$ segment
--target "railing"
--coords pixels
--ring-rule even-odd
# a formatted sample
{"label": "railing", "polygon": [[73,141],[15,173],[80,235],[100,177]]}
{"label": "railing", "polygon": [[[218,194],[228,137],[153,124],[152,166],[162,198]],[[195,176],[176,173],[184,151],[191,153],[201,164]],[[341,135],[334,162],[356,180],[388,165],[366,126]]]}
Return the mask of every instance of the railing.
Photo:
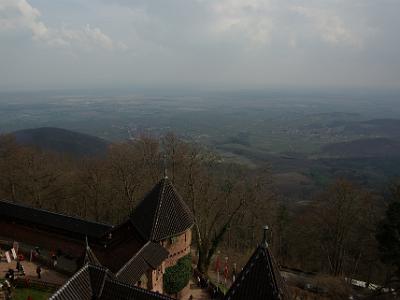
{"label": "railing", "polygon": [[16,287],[25,288],[32,288],[38,290],[52,292],[54,292],[60,288],[61,286],[60,284],[52,283],[41,280],[36,279],[32,277],[26,276],[23,278],[17,278],[14,283]]}

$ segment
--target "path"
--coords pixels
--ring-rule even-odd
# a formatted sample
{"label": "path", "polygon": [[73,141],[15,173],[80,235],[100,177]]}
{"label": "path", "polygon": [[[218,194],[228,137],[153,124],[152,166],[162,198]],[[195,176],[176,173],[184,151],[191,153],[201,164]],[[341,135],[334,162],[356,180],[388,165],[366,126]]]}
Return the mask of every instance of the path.
{"label": "path", "polygon": [[[50,270],[44,267],[42,267],[41,278],[41,280],[51,283],[62,285],[64,283],[68,280],[68,277],[53,270]],[[30,277],[37,278],[36,270],[37,266],[36,264],[28,261],[22,261],[21,263],[23,266],[25,273],[25,275]],[[4,262],[0,262],[0,277],[4,277],[6,273],[9,269],[14,269],[14,271],[16,267],[16,263],[17,262],[13,261],[10,263]]]}
{"label": "path", "polygon": [[193,296],[193,300],[207,300],[211,299],[211,297],[207,291],[201,288],[191,280],[190,281],[189,283],[190,287],[190,294]]}

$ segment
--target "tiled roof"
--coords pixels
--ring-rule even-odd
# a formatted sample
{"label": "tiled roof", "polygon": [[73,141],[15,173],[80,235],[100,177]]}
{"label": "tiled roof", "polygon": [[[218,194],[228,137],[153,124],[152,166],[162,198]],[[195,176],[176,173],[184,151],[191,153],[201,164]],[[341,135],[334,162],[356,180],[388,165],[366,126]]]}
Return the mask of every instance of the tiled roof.
{"label": "tiled roof", "polygon": [[54,300],[73,300],[77,299],[82,300],[92,300],[93,291],[92,291],[90,274],[89,270],[90,266],[86,265],[82,268],[69,279],[56,293],[52,295],[49,299]]}
{"label": "tiled roof", "polygon": [[131,215],[131,221],[144,238],[151,241],[159,241],[180,234],[184,232],[193,226],[194,220],[193,216],[189,208],[177,192],[168,178],[164,178],[150,191],[134,210]]}
{"label": "tiled roof", "polygon": [[45,210],[33,208],[25,205],[4,201],[0,201],[0,218],[9,219],[13,221],[18,221],[25,224],[34,224],[32,225],[47,227],[45,228],[63,232],[78,238],[82,239],[86,236],[97,238],[102,237],[105,232],[113,227],[110,225],[87,221],[77,218],[47,211]]}
{"label": "tiled roof", "polygon": [[87,264],[82,268],[70,279],[55,293],[48,299],[53,300],[91,300],[95,299],[102,300],[154,300],[160,299],[167,300],[172,300],[172,298],[120,282],[105,268],[100,266],[96,266],[89,264]]}
{"label": "tiled roof", "polygon": [[90,247],[88,243],[87,237],[86,239],[86,246],[85,253],[84,264],[89,264],[97,266],[101,266],[101,264],[96,256]]}
{"label": "tiled roof", "polygon": [[130,284],[135,284],[139,281],[141,276],[146,273],[146,271],[150,269],[154,270],[161,265],[164,260],[168,257],[168,251],[159,244],[149,241],[119,270],[116,274],[117,279],[125,283]]}
{"label": "tiled roof", "polygon": [[173,300],[173,298],[167,296],[156,292],[154,292],[137,287],[131,285],[125,284],[116,280],[107,280],[104,285],[103,292],[99,300],[159,300]]}
{"label": "tiled roof", "polygon": [[266,243],[259,245],[225,296],[223,300],[245,300],[249,299],[256,300],[285,300],[289,299],[285,283],[281,276],[278,268],[274,260]]}

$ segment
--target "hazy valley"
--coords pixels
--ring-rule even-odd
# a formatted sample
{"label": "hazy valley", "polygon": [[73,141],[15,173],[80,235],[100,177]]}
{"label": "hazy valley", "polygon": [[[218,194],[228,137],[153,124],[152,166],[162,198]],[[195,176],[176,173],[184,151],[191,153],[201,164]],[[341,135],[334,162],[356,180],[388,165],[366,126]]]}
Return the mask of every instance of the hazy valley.
{"label": "hazy valley", "polygon": [[53,92],[37,93],[12,93],[0,95],[0,128],[3,133],[31,128],[54,127],[71,130],[101,138],[97,140],[83,136],[70,135],[66,132],[40,130],[35,132],[17,132],[18,140],[27,143],[32,143],[54,151],[64,149],[74,155],[81,155],[105,152],[107,141],[116,142],[135,138],[142,134],[148,134],[157,137],[172,131],[185,140],[203,145],[220,154],[222,160],[237,162],[252,167],[270,167],[274,182],[285,198],[294,201],[304,201],[336,178],[346,178],[366,187],[383,191],[391,180],[400,175],[400,170],[396,167],[400,161],[400,108],[395,103],[399,97],[394,94],[363,94],[354,92],[345,94],[321,93],[249,93],[196,93],[186,95],[152,96],[146,95],[81,92],[63,94]]}

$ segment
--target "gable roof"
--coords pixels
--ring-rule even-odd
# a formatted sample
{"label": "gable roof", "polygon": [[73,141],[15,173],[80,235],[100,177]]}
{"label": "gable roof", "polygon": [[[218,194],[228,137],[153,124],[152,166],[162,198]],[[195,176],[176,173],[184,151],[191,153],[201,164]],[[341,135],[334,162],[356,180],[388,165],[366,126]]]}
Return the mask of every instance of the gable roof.
{"label": "gable roof", "polygon": [[265,240],[256,249],[253,254],[228,291],[223,300],[243,300],[247,299],[260,300],[285,300],[289,299],[288,292],[285,284],[277,266]]}
{"label": "gable roof", "polygon": [[65,215],[31,207],[21,204],[5,201],[0,201],[0,218],[8,219],[26,224],[32,224],[45,227],[48,229],[52,229],[56,231],[61,231],[73,237],[78,238],[81,240],[86,236],[96,238],[101,238],[105,232],[111,229],[111,225],[88,221],[70,216]]}
{"label": "gable roof", "polygon": [[173,299],[164,295],[146,290],[130,285],[118,281],[109,270],[101,266],[95,266],[90,264],[86,264],[57,291],[48,299],[53,300],[91,300],[95,299],[102,300],[125,300],[129,299],[136,300],[155,300],[159,299],[168,300]]}
{"label": "gable roof", "polygon": [[149,192],[133,211],[130,217],[133,224],[145,239],[152,241],[160,241],[175,236],[184,232],[192,227],[194,223],[194,218],[189,208],[175,189],[169,179],[165,177]]}
{"label": "gable roof", "polygon": [[169,252],[159,244],[149,241],[116,273],[116,278],[121,281],[128,284],[136,284],[140,279],[142,275],[146,273],[146,271],[150,269],[154,270],[157,269],[168,256]]}

